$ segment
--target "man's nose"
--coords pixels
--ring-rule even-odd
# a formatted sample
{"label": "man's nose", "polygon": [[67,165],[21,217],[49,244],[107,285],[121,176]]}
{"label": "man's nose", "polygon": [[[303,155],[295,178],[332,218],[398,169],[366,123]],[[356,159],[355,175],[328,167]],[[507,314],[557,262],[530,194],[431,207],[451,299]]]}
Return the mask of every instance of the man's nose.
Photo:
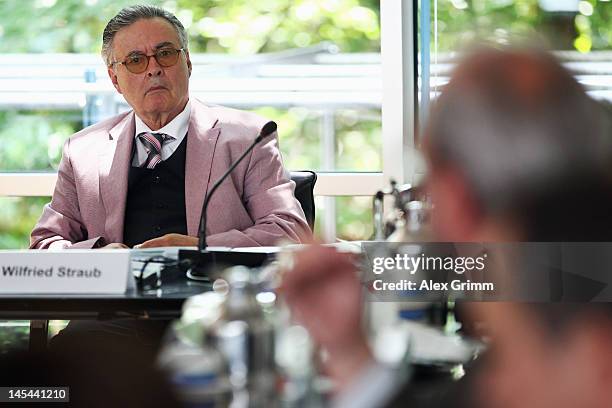
{"label": "man's nose", "polygon": [[147,75],[151,77],[154,76],[158,76],[162,74],[163,70],[161,66],[157,61],[154,54],[150,56],[147,56],[148,60],[147,73]]}

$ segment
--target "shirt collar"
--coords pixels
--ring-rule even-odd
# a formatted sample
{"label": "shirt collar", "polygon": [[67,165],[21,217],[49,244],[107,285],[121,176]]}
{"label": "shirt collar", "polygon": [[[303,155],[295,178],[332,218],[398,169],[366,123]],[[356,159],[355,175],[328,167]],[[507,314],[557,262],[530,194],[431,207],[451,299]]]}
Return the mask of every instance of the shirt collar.
{"label": "shirt collar", "polygon": [[191,108],[190,100],[188,100],[186,105],[182,112],[180,113],[166,125],[158,130],[154,131],[149,128],[136,114],[135,117],[135,137],[144,132],[153,133],[163,133],[175,139],[182,139],[186,134],[188,130]]}

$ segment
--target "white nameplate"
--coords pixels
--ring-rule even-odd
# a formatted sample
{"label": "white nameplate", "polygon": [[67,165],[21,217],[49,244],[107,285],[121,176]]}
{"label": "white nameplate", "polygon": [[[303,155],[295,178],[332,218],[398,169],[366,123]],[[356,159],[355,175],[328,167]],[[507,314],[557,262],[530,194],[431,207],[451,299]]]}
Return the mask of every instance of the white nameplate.
{"label": "white nameplate", "polygon": [[0,250],[0,294],[120,294],[126,291],[130,269],[130,250],[118,249],[106,250],[102,249],[88,250],[71,249],[59,251],[37,250],[26,250],[14,251]]}

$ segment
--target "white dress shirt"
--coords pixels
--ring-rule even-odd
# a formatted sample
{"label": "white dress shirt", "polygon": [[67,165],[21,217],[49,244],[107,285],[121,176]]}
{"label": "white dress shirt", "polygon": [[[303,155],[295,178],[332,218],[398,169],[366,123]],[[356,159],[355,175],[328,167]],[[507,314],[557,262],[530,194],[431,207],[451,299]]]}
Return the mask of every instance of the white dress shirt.
{"label": "white dress shirt", "polygon": [[135,114],[135,139],[136,153],[133,158],[132,162],[132,166],[136,167],[140,167],[147,161],[148,155],[146,148],[138,136],[143,132],[154,133],[162,133],[168,135],[169,139],[163,143],[161,153],[162,160],[168,159],[176,150],[186,136],[188,129],[191,110],[191,105],[189,99],[184,110],[180,113],[166,125],[158,130],[153,131]]}

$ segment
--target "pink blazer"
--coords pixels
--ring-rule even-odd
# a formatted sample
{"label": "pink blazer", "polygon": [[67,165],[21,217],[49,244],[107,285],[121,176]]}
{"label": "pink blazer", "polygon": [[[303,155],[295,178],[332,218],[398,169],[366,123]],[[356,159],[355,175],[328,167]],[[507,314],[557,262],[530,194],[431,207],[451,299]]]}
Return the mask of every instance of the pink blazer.
{"label": "pink blazer", "polygon": [[[129,172],[135,128],[134,112],[130,111],[91,126],[70,137],[65,143],[52,201],[45,206],[41,217],[31,234],[31,248],[91,247],[102,237],[107,242],[122,242]],[[294,195],[295,185],[284,171],[276,134],[260,143],[219,188],[209,203],[207,228],[208,244],[212,246],[246,246],[273,245],[282,239],[300,243],[311,234],[302,210]],[[209,106],[192,98],[192,108],[187,137],[185,200],[187,228],[189,236],[197,236],[201,209],[208,190],[212,185],[244,151],[257,135],[266,120],[252,113],[216,106]]]}

